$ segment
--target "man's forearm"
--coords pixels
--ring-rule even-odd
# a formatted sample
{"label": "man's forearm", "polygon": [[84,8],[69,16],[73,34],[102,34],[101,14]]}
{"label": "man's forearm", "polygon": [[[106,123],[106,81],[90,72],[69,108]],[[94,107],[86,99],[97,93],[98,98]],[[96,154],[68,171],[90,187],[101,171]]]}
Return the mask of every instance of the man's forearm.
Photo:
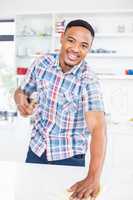
{"label": "man's forearm", "polygon": [[91,138],[92,136],[91,140],[90,149],[90,162],[89,166],[88,177],[92,177],[97,178],[99,179],[101,174],[105,158],[106,148],[107,139],[106,134],[106,129],[104,125],[103,127],[99,127],[95,128],[93,132]]}
{"label": "man's forearm", "polygon": [[[102,170],[103,165],[105,157],[106,145],[106,134],[104,126],[105,126],[103,114],[97,113],[99,114],[89,113],[88,112],[88,118],[90,115],[90,118],[92,119],[88,120],[87,119],[88,125],[91,124],[91,130],[90,128],[92,135],[90,150],[91,156],[88,174],[86,178],[76,183],[70,188],[70,192],[72,192],[72,196],[71,194],[72,199],[85,199],[87,198],[92,199],[96,199],[97,195],[99,194],[100,188],[100,177]],[[98,117],[98,123],[94,123],[97,121],[95,117],[94,116],[101,116],[100,118]],[[96,124],[95,125],[95,126],[92,125]],[[90,121],[91,123],[88,122]]]}

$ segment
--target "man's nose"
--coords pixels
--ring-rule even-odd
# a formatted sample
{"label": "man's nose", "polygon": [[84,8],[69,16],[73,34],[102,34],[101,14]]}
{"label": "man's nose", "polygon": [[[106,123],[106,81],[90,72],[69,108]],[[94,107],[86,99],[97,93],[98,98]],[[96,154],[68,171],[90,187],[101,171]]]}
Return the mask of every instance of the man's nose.
{"label": "man's nose", "polygon": [[72,46],[72,50],[75,52],[79,52],[80,50],[80,45],[77,43],[76,43]]}

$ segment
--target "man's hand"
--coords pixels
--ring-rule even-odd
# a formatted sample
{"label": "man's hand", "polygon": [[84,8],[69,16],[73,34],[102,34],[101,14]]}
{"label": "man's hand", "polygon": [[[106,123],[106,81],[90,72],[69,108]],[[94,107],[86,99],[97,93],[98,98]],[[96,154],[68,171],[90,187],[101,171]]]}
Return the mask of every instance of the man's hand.
{"label": "man's hand", "polygon": [[36,106],[36,102],[32,101],[33,102],[26,104],[28,103],[20,104],[18,105],[18,109],[20,113],[23,117],[28,117],[28,116],[33,114],[34,110],[34,109]]}
{"label": "man's hand", "polygon": [[27,95],[25,95],[22,91],[18,89],[15,93],[15,101],[18,109],[20,113],[23,117],[28,117],[28,116],[33,114],[34,109],[36,105],[37,104],[33,101],[32,100],[30,104],[28,101]]}
{"label": "man's hand", "polygon": [[72,186],[71,187],[71,188],[67,190],[72,193],[69,200],[95,200],[100,190],[100,184],[98,179],[96,180],[92,179],[94,178],[88,177],[84,179],[83,180],[76,183]]}

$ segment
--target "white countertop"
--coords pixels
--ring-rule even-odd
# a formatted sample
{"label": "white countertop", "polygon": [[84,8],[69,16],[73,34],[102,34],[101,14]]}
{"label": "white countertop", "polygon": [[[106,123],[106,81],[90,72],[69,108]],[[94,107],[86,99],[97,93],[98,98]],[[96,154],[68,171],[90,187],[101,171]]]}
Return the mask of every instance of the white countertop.
{"label": "white countertop", "polygon": [[[1,136],[0,145],[0,197],[3,200],[68,200],[67,195],[66,189],[74,183],[79,180],[85,177],[87,168],[84,171],[83,168],[77,167],[53,166],[49,165],[29,164],[24,164],[24,159],[26,155],[26,149],[28,146],[30,131],[29,123],[27,119],[19,119],[12,123],[0,122],[0,138]],[[115,169],[112,168],[111,161],[107,164],[105,169],[101,180],[102,190],[97,200],[133,200],[133,192],[132,188],[133,184],[133,171],[130,167],[130,170],[125,170],[121,168]],[[118,124],[109,124],[108,129],[109,135],[118,135],[120,134],[133,136],[133,126],[125,123],[120,123]],[[12,161],[21,161],[21,163],[17,163]],[[7,160],[2,162],[3,158]]]}
{"label": "white countertop", "polygon": [[[3,200],[68,200],[68,194],[65,190],[77,181],[85,177],[87,169],[80,167],[72,167],[52,165],[28,164],[8,162],[0,162],[0,184],[1,188],[0,193],[0,198]],[[124,171],[120,169],[113,169],[102,175],[104,176],[101,181],[102,189],[100,194],[97,200],[133,200],[133,193],[132,189],[133,181],[132,176],[133,178],[133,171]]]}
{"label": "white countertop", "polygon": [[[0,162],[0,177],[1,175],[0,184],[2,190],[0,190],[0,198],[3,200],[45,200],[43,199],[50,200],[68,200],[69,193],[67,191],[67,187],[68,189],[71,185],[85,177],[86,173],[86,169],[81,167],[76,167],[58,166],[34,164],[12,163],[14,162]],[[100,200],[100,196],[102,196],[102,191],[101,194],[98,199],[99,200]]]}

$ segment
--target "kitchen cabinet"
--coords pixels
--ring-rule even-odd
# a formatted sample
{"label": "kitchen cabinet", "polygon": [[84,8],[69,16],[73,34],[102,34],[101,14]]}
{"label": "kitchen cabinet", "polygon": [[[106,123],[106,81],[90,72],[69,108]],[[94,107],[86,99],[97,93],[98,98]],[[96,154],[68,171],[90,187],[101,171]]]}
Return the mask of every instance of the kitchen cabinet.
{"label": "kitchen cabinet", "polygon": [[91,51],[88,55],[87,60],[97,74],[114,75],[124,75],[126,68],[132,68],[133,64],[133,46],[129,44],[133,43],[133,10],[99,10],[92,10],[94,11],[82,12],[63,12],[35,14],[25,14],[16,16],[16,66],[29,66],[35,57],[47,52],[58,52],[60,48],[60,37],[61,33],[64,29],[65,25],[71,20],[79,18],[87,20],[90,24],[94,27],[96,34],[92,47]]}
{"label": "kitchen cabinet", "polygon": [[28,149],[31,131],[31,127],[29,122],[29,118],[22,118],[20,115],[19,117],[15,117],[12,122],[6,121],[0,121],[0,161],[11,161],[20,162],[24,163]]}
{"label": "kitchen cabinet", "polygon": [[112,150],[112,156],[113,160],[112,161],[112,165],[114,168],[121,169],[121,170],[124,169],[128,171],[133,169],[133,147],[132,140],[133,142],[133,137],[132,133],[128,132],[128,128],[126,132],[122,132],[121,134],[116,132],[117,133],[112,134],[112,145],[113,149]]}
{"label": "kitchen cabinet", "polygon": [[[132,175],[133,173],[133,156],[132,158],[133,151],[133,147],[132,143],[133,139],[133,123],[132,125],[126,124],[127,125],[123,125],[120,123],[118,124],[108,124],[107,127],[107,152],[105,162],[105,170],[107,170],[111,171],[111,170],[128,171],[126,172],[132,171]],[[127,177],[125,175],[123,173],[123,178],[124,176]]]}

